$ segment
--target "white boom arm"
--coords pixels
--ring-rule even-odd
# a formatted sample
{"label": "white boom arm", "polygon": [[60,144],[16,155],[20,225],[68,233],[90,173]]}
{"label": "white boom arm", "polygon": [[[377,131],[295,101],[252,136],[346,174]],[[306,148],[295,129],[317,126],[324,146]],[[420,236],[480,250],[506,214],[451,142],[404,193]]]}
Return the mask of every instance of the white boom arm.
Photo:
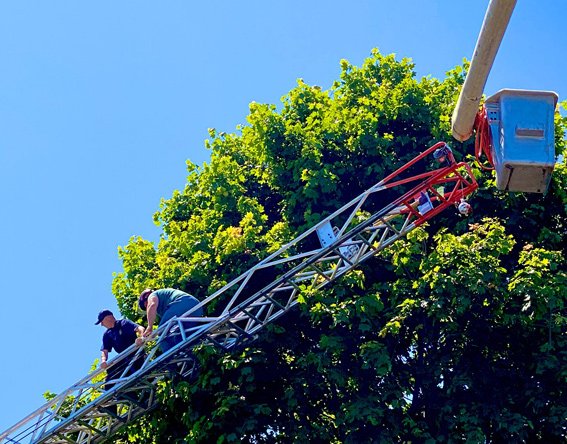
{"label": "white boom arm", "polygon": [[517,0],[491,0],[488,7],[476,45],[469,70],[452,116],[452,133],[454,138],[462,142],[466,140],[472,135],[475,118],[478,111],[484,87],[512,13]]}

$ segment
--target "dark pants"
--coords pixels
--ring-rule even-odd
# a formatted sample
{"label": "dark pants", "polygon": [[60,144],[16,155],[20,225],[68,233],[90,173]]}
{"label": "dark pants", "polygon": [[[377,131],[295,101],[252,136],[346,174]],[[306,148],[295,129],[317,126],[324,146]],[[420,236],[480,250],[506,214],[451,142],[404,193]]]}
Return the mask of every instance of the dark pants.
{"label": "dark pants", "polygon": [[[124,376],[128,376],[140,369],[144,362],[145,358],[145,353],[142,353],[134,358],[133,363],[131,359],[125,359],[107,368],[107,374],[105,380],[104,390],[109,390],[115,385],[114,380]],[[125,375],[122,374],[131,361],[132,362],[131,366]]]}

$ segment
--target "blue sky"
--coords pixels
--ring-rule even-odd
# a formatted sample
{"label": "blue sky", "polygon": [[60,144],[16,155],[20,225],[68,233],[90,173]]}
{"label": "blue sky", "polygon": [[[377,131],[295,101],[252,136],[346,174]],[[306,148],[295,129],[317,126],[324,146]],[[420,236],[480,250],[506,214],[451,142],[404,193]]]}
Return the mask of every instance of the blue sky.
{"label": "blue sky", "polygon": [[[0,218],[3,346],[0,361],[0,432],[43,404],[43,391],[61,391],[85,375],[99,351],[103,328],[94,325],[98,311],[106,307],[118,312],[111,291],[112,274],[121,270],[116,250],[135,234],[156,242],[160,233],[151,220],[161,201],[185,185],[187,158],[200,165],[210,156],[203,146],[210,126],[229,133],[245,121],[250,101],[280,104],[280,98],[296,85],[296,78],[328,89],[340,73],[339,62],[343,58],[359,66],[373,48],[413,59],[419,76],[443,77],[445,72],[471,56],[489,0],[458,2],[453,0],[345,1],[329,0],[270,2],[260,0],[192,2],[107,1],[81,2],[56,0],[0,2],[0,189],[3,204]],[[566,19],[567,1],[519,0],[485,89],[488,96],[503,88],[556,90],[562,100],[567,99]]]}

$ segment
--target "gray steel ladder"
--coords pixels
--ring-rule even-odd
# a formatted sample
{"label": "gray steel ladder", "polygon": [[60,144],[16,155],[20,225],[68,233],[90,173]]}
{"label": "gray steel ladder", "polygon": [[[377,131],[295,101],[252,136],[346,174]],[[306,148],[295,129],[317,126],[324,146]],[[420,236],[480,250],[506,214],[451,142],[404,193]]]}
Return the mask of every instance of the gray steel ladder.
{"label": "gray steel ladder", "polygon": [[[132,346],[111,361],[111,365],[124,367],[122,373],[110,390],[104,391],[104,371],[100,369],[86,376],[0,435],[0,443],[72,443],[83,444],[104,442],[124,426],[131,423],[157,406],[156,393],[158,382],[173,375],[180,375],[190,381],[198,372],[192,352],[196,344],[209,344],[227,351],[254,340],[261,329],[297,305],[299,296],[333,283],[343,275],[405,236],[412,230],[448,207],[456,204],[478,187],[468,164],[458,163],[411,176],[407,170],[419,160],[431,159],[430,154],[444,143],[437,143],[378,183],[205,299],[191,311],[160,326],[142,349]],[[212,303],[223,308],[217,316],[192,317],[191,313],[199,307],[206,309]],[[181,339],[176,346],[160,354],[159,342],[170,335],[180,335]],[[388,203],[381,191],[401,187],[400,196]],[[145,360],[140,369],[128,376],[135,355]],[[419,196],[427,195],[428,204],[425,211],[418,201]],[[259,278],[266,275],[271,276],[268,284]]]}

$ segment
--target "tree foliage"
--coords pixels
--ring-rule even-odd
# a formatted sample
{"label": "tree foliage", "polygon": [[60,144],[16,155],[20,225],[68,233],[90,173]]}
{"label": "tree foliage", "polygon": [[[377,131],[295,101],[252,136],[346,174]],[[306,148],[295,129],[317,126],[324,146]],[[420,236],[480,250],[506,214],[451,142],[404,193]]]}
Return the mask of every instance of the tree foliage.
{"label": "tree foliage", "polygon": [[[567,437],[567,376],[566,243],[567,175],[564,164],[559,164],[546,196],[497,192],[492,175],[479,173],[480,188],[472,202],[475,214],[467,220],[449,212],[434,219],[429,226],[417,230],[328,289],[306,295],[297,309],[266,329],[252,346],[227,355],[205,347],[198,351],[202,369],[196,383],[163,387],[161,408],[127,429],[119,439],[136,442],[322,442],[326,443],[401,442],[555,442]],[[162,201],[154,219],[164,232],[158,245],[136,237],[119,249],[124,271],[115,275],[112,287],[123,315],[140,320],[134,303],[144,287],[175,287],[204,298],[436,141],[450,141],[450,116],[468,66],[457,66],[441,81],[428,77],[417,80],[412,62],[374,51],[360,68],[342,60],[340,77],[327,92],[301,81],[283,98],[281,106],[251,103],[247,123],[232,134],[209,130],[210,162],[198,166],[189,161],[186,187]],[[567,118],[556,115],[556,151],[565,152]],[[471,142],[452,146],[457,157],[464,160],[473,152]]]}

